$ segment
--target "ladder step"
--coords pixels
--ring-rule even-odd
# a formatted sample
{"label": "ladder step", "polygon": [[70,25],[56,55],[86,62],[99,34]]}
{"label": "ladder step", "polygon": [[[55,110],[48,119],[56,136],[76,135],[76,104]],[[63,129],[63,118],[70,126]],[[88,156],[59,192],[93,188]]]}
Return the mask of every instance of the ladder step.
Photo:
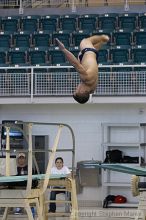
{"label": "ladder step", "polygon": [[49,188],[48,191],[62,191],[69,192],[69,190],[67,189],[63,189],[57,188],[59,189],[56,188],[52,189],[54,188]]}
{"label": "ladder step", "polygon": [[46,203],[44,204],[51,203],[70,203],[71,205],[72,201],[64,200],[48,200],[44,202]]}
{"label": "ladder step", "polygon": [[52,212],[48,213],[46,213],[46,216],[57,216],[61,217],[59,216],[64,217],[68,217],[72,214],[71,213],[61,212],[50,213]]}

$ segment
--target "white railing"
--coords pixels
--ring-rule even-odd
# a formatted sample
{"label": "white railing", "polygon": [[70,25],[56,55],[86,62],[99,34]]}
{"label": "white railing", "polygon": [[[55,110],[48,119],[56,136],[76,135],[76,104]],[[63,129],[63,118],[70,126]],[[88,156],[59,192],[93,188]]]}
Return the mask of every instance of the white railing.
{"label": "white railing", "polygon": [[32,8],[41,7],[39,8],[46,7],[64,7],[69,6],[68,0],[1,0],[0,2],[0,6],[3,7],[7,7],[11,8],[18,7],[29,8],[27,7],[31,8],[34,7]]}
{"label": "white railing", "polygon": [[1,0],[0,2],[0,6],[3,7],[13,7],[11,8],[15,7],[19,7],[20,1],[18,0]]}
{"label": "white railing", "polygon": [[146,3],[146,1],[144,0],[105,0],[1,0],[0,2],[0,6],[3,7],[19,7],[21,2],[24,8],[31,7],[40,7],[38,8],[47,7],[69,7],[74,8],[79,6],[84,7],[89,7],[108,6],[117,6],[119,5],[127,8],[128,7],[129,9],[129,5],[145,5]]}
{"label": "white railing", "polygon": [[32,6],[32,0],[20,0],[20,6],[21,4],[23,8],[27,8]]}
{"label": "white railing", "polygon": [[[31,67],[8,67],[7,68],[1,67],[0,74],[0,97],[34,97],[57,96],[71,96],[76,87],[80,82],[79,76],[72,66],[59,66]],[[135,71],[134,68],[137,67],[146,67],[146,65],[135,65],[133,66],[127,65],[123,67],[131,67],[131,71],[125,72],[117,71],[119,72],[112,72],[112,68],[117,67],[121,68],[124,66],[120,66],[105,66],[100,67],[99,72],[99,81],[96,89],[94,95],[97,96],[135,96],[139,95],[142,96],[146,96],[146,71]],[[107,71],[101,72],[102,68],[108,68]],[[110,68],[110,72],[108,69]]]}

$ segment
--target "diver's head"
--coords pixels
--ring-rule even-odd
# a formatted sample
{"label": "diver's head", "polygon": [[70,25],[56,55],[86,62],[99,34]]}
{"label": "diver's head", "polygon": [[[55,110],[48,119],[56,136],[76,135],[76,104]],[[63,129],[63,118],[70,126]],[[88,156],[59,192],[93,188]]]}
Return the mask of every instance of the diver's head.
{"label": "diver's head", "polygon": [[86,103],[89,99],[89,96],[91,96],[87,93],[83,94],[74,94],[73,97],[78,103],[82,104]]}
{"label": "diver's head", "polygon": [[83,83],[80,83],[77,87],[75,93],[74,91],[73,97],[78,103],[82,104],[86,103],[89,99],[90,95],[90,91],[88,86]]}

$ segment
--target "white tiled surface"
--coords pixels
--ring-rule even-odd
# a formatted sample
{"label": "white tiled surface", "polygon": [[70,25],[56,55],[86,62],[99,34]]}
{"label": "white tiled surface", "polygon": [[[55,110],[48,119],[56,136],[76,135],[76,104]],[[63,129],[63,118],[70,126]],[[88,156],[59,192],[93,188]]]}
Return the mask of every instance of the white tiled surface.
{"label": "white tiled surface", "polygon": [[[89,207],[91,208],[85,207],[84,207],[79,210],[79,218],[77,219],[72,219],[69,217],[58,217],[50,216],[49,215],[48,220],[135,220],[135,218],[137,214],[137,209],[125,208],[127,209],[121,208],[111,208],[105,209],[94,207]],[[24,220],[28,220],[27,216],[24,214],[22,215],[9,215],[8,220],[17,220],[21,219]],[[140,218],[136,220],[144,220],[143,215],[144,214],[140,213]],[[0,216],[0,220],[2,220],[2,216]],[[38,220],[37,217],[33,220]]]}
{"label": "white tiled surface", "polygon": [[[111,218],[106,217],[108,218],[102,217],[81,217],[77,220],[131,220],[131,218],[113,218],[115,219]],[[15,216],[13,215],[12,217],[12,215],[8,217],[8,220],[20,220],[18,219],[24,220],[28,220],[27,216]],[[70,219],[69,217],[49,217],[48,220],[72,220],[74,219]],[[2,216],[0,219],[1,220],[2,220]],[[34,219],[37,220],[37,219],[38,218]]]}

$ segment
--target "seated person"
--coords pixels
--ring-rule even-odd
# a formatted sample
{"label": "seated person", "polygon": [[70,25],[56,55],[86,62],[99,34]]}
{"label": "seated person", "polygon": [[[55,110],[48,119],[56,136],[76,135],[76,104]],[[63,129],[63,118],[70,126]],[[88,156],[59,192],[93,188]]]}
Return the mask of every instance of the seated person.
{"label": "seated person", "polygon": [[[70,176],[71,174],[71,173],[67,166],[64,166],[64,162],[62,157],[57,157],[55,160],[55,165],[57,166],[53,167],[52,166],[51,173],[52,174],[61,174]],[[65,193],[65,191],[61,190],[63,191],[51,191],[50,196],[50,200],[56,200],[56,195],[60,193]],[[51,212],[55,213],[56,211],[56,203],[52,203],[54,202],[50,203],[49,208],[49,212]],[[56,188],[62,188],[60,187],[53,187]]]}
{"label": "seated person", "polygon": [[28,173],[28,167],[26,157],[27,156],[23,153],[19,153],[17,159],[17,175],[19,176],[23,175],[27,175]]}
{"label": "seated person", "polygon": [[[19,176],[23,175],[27,175],[28,174],[28,170],[27,159],[25,153],[19,153],[17,159],[17,175]],[[37,174],[36,170],[33,168],[32,169],[32,174]]]}

